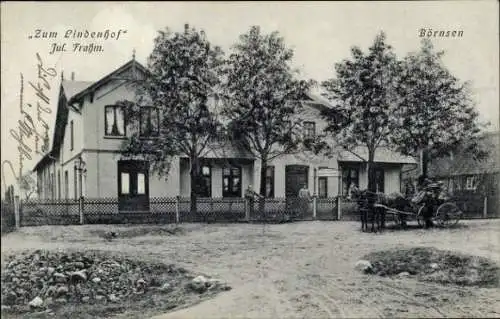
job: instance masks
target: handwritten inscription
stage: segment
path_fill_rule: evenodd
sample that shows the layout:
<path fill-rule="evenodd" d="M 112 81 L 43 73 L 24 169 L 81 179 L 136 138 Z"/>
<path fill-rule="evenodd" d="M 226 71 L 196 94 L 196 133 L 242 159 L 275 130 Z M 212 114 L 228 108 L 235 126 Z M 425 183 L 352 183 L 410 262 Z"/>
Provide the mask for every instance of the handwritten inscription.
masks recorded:
<path fill-rule="evenodd" d="M 28 81 L 29 86 L 33 91 L 37 101 L 31 101 L 28 103 L 23 102 L 24 90 L 24 77 L 21 72 L 20 109 L 20 113 L 21 117 L 18 121 L 16 129 L 11 129 L 9 133 L 12 139 L 17 142 L 19 174 L 15 173 L 13 165 L 10 161 L 6 160 L 2 162 L 2 178 L 5 186 L 5 173 L 4 169 L 7 164 L 19 185 L 27 180 L 20 179 L 32 179 L 28 176 L 23 176 L 23 161 L 32 159 L 34 154 L 44 155 L 48 150 L 48 134 L 49 126 L 45 117 L 52 112 L 50 106 L 50 92 L 52 88 L 51 81 L 57 76 L 57 72 L 55 68 L 45 66 L 40 54 L 36 53 L 37 65 L 36 63 L 37 79 L 34 81 Z"/>
<path fill-rule="evenodd" d="M 128 34 L 126 29 L 95 31 L 84 30 L 68 29 L 63 32 L 51 31 L 36 29 L 32 33 L 28 35 L 28 39 L 74 40 L 75 42 L 58 41 L 49 43 L 49 47 L 48 54 L 70 52 L 80 54 L 91 54 L 104 52 L 104 44 L 102 41 L 122 39 L 125 34 Z"/>

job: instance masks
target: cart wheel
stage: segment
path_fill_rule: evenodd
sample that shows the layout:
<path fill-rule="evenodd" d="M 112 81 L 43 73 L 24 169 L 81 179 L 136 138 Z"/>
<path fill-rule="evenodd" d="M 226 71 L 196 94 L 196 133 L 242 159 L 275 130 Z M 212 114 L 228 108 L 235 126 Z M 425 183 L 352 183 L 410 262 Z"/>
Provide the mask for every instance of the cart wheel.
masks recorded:
<path fill-rule="evenodd" d="M 423 215 L 423 213 L 424 205 L 421 205 L 418 210 L 416 218 L 417 218 L 418 225 L 423 228 L 425 225 L 425 221 Z"/>
<path fill-rule="evenodd" d="M 436 222 L 441 226 L 446 227 L 452 226 L 458 223 L 462 214 L 461 210 L 453 203 L 447 202 L 439 206 L 436 212 L 435 217 Z"/>

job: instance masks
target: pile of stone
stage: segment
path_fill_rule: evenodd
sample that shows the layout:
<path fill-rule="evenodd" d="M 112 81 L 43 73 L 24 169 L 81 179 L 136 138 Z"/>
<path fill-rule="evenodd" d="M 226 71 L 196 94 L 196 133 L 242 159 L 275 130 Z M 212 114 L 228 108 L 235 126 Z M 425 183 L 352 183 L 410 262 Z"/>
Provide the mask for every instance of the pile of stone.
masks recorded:
<path fill-rule="evenodd" d="M 126 302 L 130 299 L 142 295 L 146 298 L 149 293 L 169 293 L 175 290 L 183 289 L 192 293 L 203 293 L 209 290 L 225 290 L 229 288 L 218 281 L 201 276 L 193 276 L 183 269 L 170 265 L 157 263 L 153 264 L 117 256 L 111 256 L 97 252 L 57 252 L 39 250 L 17 256 L 11 256 L 7 261 L 2 270 L 2 310 L 12 310 L 18 312 L 35 311 L 55 309 L 67 303 L 116 303 L 121 301 Z"/>

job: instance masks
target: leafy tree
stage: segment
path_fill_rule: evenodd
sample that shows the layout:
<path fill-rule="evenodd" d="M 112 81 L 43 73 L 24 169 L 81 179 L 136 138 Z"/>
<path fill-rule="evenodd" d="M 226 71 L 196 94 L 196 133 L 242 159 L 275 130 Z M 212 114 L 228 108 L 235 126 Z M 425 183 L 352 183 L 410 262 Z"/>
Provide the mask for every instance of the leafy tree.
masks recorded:
<path fill-rule="evenodd" d="M 397 110 L 397 116 L 399 120 L 396 132 L 393 136 L 392 141 L 403 154 L 414 155 L 421 154 L 422 174 L 427 177 L 427 169 L 429 161 L 433 158 L 447 155 L 453 150 L 467 142 L 467 152 L 479 159 L 484 158 L 487 153 L 481 149 L 479 142 L 481 131 L 471 94 L 469 83 L 463 83 L 449 72 L 442 62 L 443 51 L 435 51 L 430 40 L 424 38 L 420 51 L 408 54 L 402 62 L 399 84 L 397 88 L 400 106 Z"/>
<path fill-rule="evenodd" d="M 228 101 L 224 114 L 230 119 L 229 130 L 235 143 L 249 152 L 261 161 L 260 175 L 261 179 L 259 190 L 261 196 L 266 196 L 265 176 L 269 161 L 284 154 L 297 151 L 303 140 L 300 128 L 302 124 L 301 119 L 294 115 L 302 108 L 301 101 L 313 82 L 296 79 L 297 71 L 290 66 L 293 56 L 293 50 L 286 47 L 284 40 L 277 32 L 262 34 L 259 26 L 253 26 L 249 31 L 239 37 L 239 41 L 233 48 L 233 52 L 229 57 L 225 71 L 226 81 L 226 97 Z"/>
<path fill-rule="evenodd" d="M 24 195 L 26 200 L 30 200 L 29 199 L 33 194 L 37 192 L 37 184 L 36 179 L 32 177 L 31 173 L 28 172 L 21 176 L 19 180 L 19 187 L 21 191 Z"/>
<path fill-rule="evenodd" d="M 197 191 L 200 179 L 200 159 L 209 146 L 209 142 L 216 134 L 219 124 L 216 112 L 210 105 L 220 85 L 220 73 L 223 62 L 223 53 L 219 47 L 212 46 L 203 32 L 185 25 L 184 31 L 172 33 L 169 29 L 160 31 L 154 42 L 154 48 L 149 57 L 147 67 L 150 73 L 139 82 L 136 102 L 124 102 L 127 107 L 127 114 L 133 133 L 123 146 L 125 156 L 143 156 L 152 163 L 153 170 L 161 176 L 167 176 L 173 159 L 180 156 L 189 158 L 191 189 L 191 212 L 196 213 L 196 203 Z M 152 129 L 149 121 L 144 121 L 151 113 L 144 114 L 145 105 L 156 107 L 159 111 L 160 119 L 157 130 Z M 141 135 L 140 122 L 144 125 L 143 132 L 149 132 L 149 139 Z"/>
<path fill-rule="evenodd" d="M 330 151 L 341 149 L 351 152 L 368 165 L 368 191 L 376 192 L 376 184 L 374 170 L 374 159 L 377 148 L 386 144 L 393 131 L 395 122 L 394 113 L 396 106 L 396 98 L 394 91 L 398 69 L 398 63 L 395 55 L 392 51 L 392 47 L 386 43 L 386 37 L 383 32 L 377 35 L 373 44 L 365 54 L 358 46 L 351 49 L 352 58 L 335 64 L 336 78 L 325 81 L 321 84 L 325 90 L 325 97 L 332 101 L 335 107 L 324 111 L 322 115 L 328 124 L 325 131 L 335 141 L 335 145 L 329 144 L 326 149 Z M 360 152 L 360 146 L 366 149 L 368 158 Z"/>

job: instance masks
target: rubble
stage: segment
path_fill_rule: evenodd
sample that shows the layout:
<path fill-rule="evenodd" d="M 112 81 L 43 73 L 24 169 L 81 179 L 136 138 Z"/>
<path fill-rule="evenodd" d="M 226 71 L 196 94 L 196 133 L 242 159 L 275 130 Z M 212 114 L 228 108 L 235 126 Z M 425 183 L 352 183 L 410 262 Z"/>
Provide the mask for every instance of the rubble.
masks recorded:
<path fill-rule="evenodd" d="M 230 289 L 230 287 L 205 276 L 188 277 L 186 270 L 170 265 L 158 263 L 149 263 L 118 256 L 111 256 L 101 252 L 71 252 L 38 250 L 32 253 L 26 253 L 6 258 L 5 266 L 2 271 L 1 283 L 2 303 L 2 311 L 17 313 L 55 311 L 66 304 L 125 303 L 138 298 L 142 294 L 146 299 L 153 293 L 169 294 L 178 292 L 201 294 L 211 290 L 221 291 Z M 186 284 L 189 289 L 184 291 Z"/>
<path fill-rule="evenodd" d="M 35 308 L 39 308 L 43 306 L 43 300 L 39 297 L 35 297 L 34 299 L 30 301 L 28 305 L 31 307 Z"/>
<path fill-rule="evenodd" d="M 358 260 L 355 265 L 355 269 L 364 273 L 372 273 L 373 271 L 373 267 L 370 261 L 366 260 Z"/>

